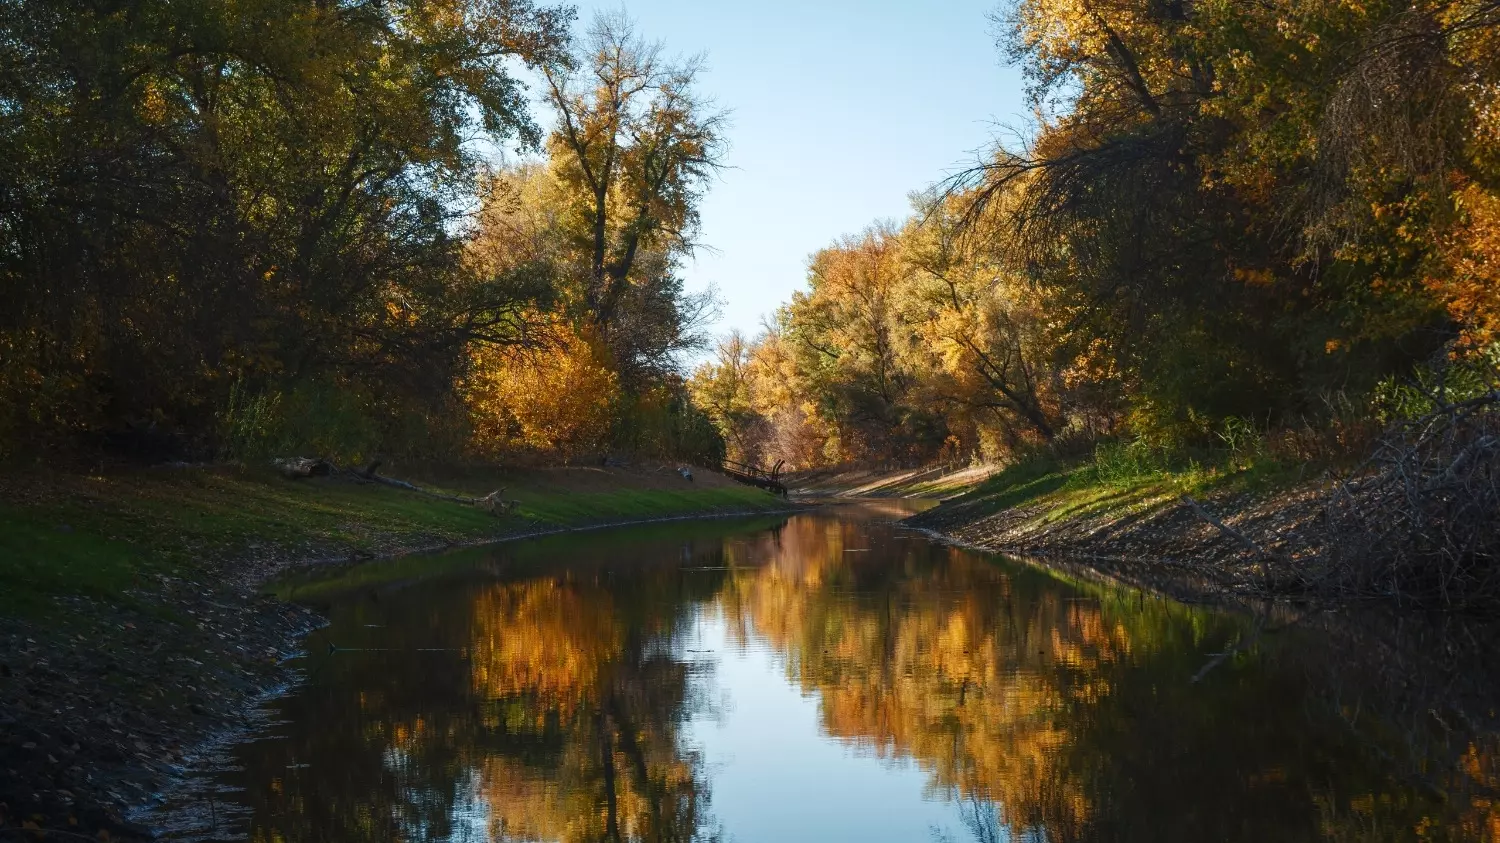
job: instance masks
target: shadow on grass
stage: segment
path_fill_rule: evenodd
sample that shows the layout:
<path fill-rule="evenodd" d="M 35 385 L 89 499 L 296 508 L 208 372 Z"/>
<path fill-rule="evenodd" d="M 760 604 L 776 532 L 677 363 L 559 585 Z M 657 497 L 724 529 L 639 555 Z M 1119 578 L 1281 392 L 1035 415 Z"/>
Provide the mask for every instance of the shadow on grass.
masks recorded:
<path fill-rule="evenodd" d="M 1270 459 L 1258 459 L 1245 464 L 1232 464 L 1226 456 L 1223 461 L 1203 463 L 1190 459 L 1181 464 L 1155 466 L 1134 474 L 1119 475 L 1106 473 L 1089 457 L 1067 462 L 1051 455 L 1040 455 L 1005 468 L 970 491 L 947 502 L 950 511 L 962 510 L 967 518 L 984 518 L 1009 509 L 1032 506 L 1038 510 L 1031 516 L 1044 524 L 1117 512 L 1130 513 L 1163 505 L 1184 494 L 1198 496 L 1228 493 L 1270 494 L 1304 481 L 1309 467 L 1289 466 Z"/>

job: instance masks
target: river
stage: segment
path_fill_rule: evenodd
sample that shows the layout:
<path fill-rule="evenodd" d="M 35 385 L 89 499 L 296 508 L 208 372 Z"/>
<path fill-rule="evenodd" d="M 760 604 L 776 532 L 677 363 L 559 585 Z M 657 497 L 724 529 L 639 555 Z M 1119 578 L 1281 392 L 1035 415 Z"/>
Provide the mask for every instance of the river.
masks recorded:
<path fill-rule="evenodd" d="M 1328 645 L 1293 621 L 1193 607 L 1114 586 L 1071 580 L 998 557 L 945 546 L 895 523 L 895 504 L 741 521 L 684 522 L 537 539 L 427 558 L 386 561 L 286 585 L 282 594 L 325 611 L 331 623 L 308 639 L 301 685 L 272 704 L 265 722 L 160 812 L 173 839 L 274 841 L 967 841 L 1264 841 L 1482 838 L 1496 814 L 1478 797 L 1442 798 L 1399 760 L 1411 741 L 1354 710 L 1352 684 L 1330 681 Z"/>

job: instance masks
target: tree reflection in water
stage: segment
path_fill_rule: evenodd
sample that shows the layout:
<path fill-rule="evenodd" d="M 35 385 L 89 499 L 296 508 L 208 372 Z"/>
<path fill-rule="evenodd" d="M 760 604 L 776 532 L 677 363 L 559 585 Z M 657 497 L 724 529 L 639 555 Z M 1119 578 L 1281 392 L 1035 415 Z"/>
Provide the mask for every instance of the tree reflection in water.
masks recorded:
<path fill-rule="evenodd" d="M 1411 837 L 1427 817 L 1429 838 L 1462 837 L 1494 820 L 1486 802 L 1454 821 L 1439 802 L 1385 774 L 1378 752 L 1326 713 L 1301 640 L 1271 637 L 1191 683 L 1208 658 L 1247 631 L 1247 621 L 1119 590 L 1073 583 L 855 519 L 806 514 L 771 529 L 673 528 L 546 541 L 476 552 L 439 566 L 444 576 L 403 579 L 376 565 L 320 593 L 334 624 L 311 643 L 310 682 L 282 703 L 276 737 L 243 746 L 236 780 L 254 841 L 370 840 L 696 841 L 721 835 L 710 807 L 711 767 L 686 736 L 689 720 L 704 717 L 714 700 L 713 655 L 694 652 L 691 642 L 707 620 L 728 625 L 730 642 L 780 653 L 787 681 L 819 701 L 821 735 L 867 755 L 916 762 L 930 781 L 927 797 L 951 802 L 956 828 L 933 831 L 942 840 L 1306 840 L 1348 836 L 1351 828 L 1387 829 L 1375 839 Z M 808 792 L 805 805 L 766 805 L 766 811 L 816 811 L 820 794 Z"/>

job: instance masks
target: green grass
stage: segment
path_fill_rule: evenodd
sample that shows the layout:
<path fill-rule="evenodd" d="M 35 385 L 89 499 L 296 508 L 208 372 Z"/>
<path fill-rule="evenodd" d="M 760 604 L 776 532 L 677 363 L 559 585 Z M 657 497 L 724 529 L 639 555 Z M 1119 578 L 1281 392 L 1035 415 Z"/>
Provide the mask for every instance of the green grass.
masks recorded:
<path fill-rule="evenodd" d="M 1304 472 L 1265 457 L 1235 459 L 1227 456 L 1207 463 L 1185 458 L 1124 459 L 1102 447 L 1090 458 L 1068 461 L 1041 455 L 1014 464 L 984 481 L 971 491 L 954 499 L 954 503 L 967 505 L 971 513 L 981 516 L 1015 508 L 1028 508 L 1028 521 L 1038 526 L 1077 518 L 1108 514 L 1123 515 L 1147 511 L 1176 501 L 1183 496 L 1201 497 L 1234 492 L 1262 493 L 1289 486 L 1300 480 Z"/>
<path fill-rule="evenodd" d="M 105 477 L 67 476 L 9 478 L 0 507 L 0 613 L 42 617 L 58 612 L 58 596 L 83 595 L 128 605 L 131 590 L 151 586 L 160 575 L 210 578 L 232 560 L 271 554 L 298 559 L 318 552 L 371 553 L 393 548 L 482 540 L 516 533 L 686 515 L 766 511 L 785 505 L 776 498 L 748 487 L 663 490 L 619 476 L 593 482 L 591 487 L 621 486 L 568 494 L 546 478 L 506 477 L 508 496 L 522 501 L 516 513 L 498 518 L 477 508 L 393 488 L 326 480 L 288 481 L 268 472 L 221 469 L 155 469 Z"/>
<path fill-rule="evenodd" d="M 108 598 L 120 597 L 159 567 L 150 556 L 124 540 L 91 533 L 70 533 L 71 525 L 37 522 L 24 512 L 0 511 L 0 584 L 0 610 L 31 614 L 45 612 L 49 605 L 48 596 L 69 593 Z"/>

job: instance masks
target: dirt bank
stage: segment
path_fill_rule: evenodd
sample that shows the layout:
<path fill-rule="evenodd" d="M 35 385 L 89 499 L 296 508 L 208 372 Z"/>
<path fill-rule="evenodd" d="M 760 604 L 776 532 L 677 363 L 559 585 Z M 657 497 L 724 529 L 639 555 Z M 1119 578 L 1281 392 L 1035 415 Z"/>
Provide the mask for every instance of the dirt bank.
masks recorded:
<path fill-rule="evenodd" d="M 864 466 L 841 466 L 797 472 L 784 478 L 794 494 L 807 497 L 829 498 L 838 497 L 870 498 L 891 497 L 924 498 L 942 498 L 968 490 L 999 471 L 993 466 L 943 466 L 914 469 L 888 469 Z"/>
<path fill-rule="evenodd" d="M 1323 495 L 1316 486 L 1301 486 L 1264 494 L 1234 493 L 1206 496 L 1194 506 L 1168 492 L 1072 512 L 1059 512 L 1055 500 L 1043 500 L 997 509 L 992 500 L 981 495 L 954 499 L 907 521 L 967 545 L 1037 559 L 1075 574 L 1108 578 L 1191 602 L 1300 597 L 1303 562 L 1315 558 L 1321 550 L 1321 533 L 1315 529 Z"/>
<path fill-rule="evenodd" d="M 502 487 L 521 505 L 505 516 L 391 487 L 333 478 L 287 481 L 270 472 L 227 468 L 180 467 L 90 475 L 11 475 L 0 490 L 0 623 L 0 832 L 34 826 L 97 839 L 149 839 L 151 830 L 130 822 L 131 815 L 197 760 L 214 739 L 246 725 L 256 702 L 282 689 L 291 678 L 285 663 L 320 619 L 304 609 L 259 594 L 259 585 L 294 566 L 337 564 L 417 550 L 671 517 L 767 512 L 786 507 L 782 501 L 700 469 L 689 482 L 669 466 L 514 471 L 462 470 L 421 479 L 439 492 L 476 497 Z"/>

